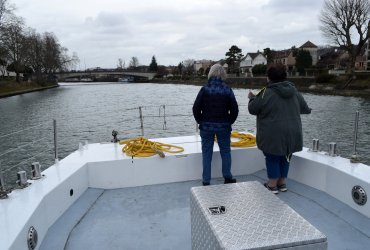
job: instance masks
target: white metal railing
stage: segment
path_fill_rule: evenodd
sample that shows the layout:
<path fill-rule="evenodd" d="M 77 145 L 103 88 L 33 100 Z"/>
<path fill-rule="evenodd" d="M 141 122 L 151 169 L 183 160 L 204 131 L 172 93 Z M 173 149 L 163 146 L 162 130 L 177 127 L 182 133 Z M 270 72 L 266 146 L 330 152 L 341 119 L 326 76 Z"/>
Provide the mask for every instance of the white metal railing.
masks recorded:
<path fill-rule="evenodd" d="M 359 161 L 359 157 L 357 153 L 357 149 L 358 131 L 359 115 L 359 111 L 356 111 L 355 118 L 354 132 L 353 147 L 353 153 L 351 157 L 351 162 L 357 162 Z"/>
<path fill-rule="evenodd" d="M 54 161 L 57 162 L 59 157 L 58 154 L 58 144 L 62 143 L 58 139 L 57 120 L 52 120 L 52 128 L 49 129 L 53 131 L 52 139 L 48 136 L 44 136 L 35 140 L 7 150 L 0 153 L 0 191 L 3 193 L 9 191 L 5 186 L 4 173 L 8 172 L 17 168 L 21 168 L 25 171 L 24 165 L 32 160 L 37 160 L 38 157 L 43 155 L 52 151 L 54 155 Z M 124 109 L 124 111 L 130 111 L 130 115 L 120 121 L 132 124 L 139 121 L 138 127 L 130 129 L 140 130 L 141 137 L 145 135 L 145 119 L 160 119 L 162 124 L 161 130 L 167 130 L 168 126 L 169 118 L 174 117 L 183 117 L 187 120 L 193 116 L 191 111 L 184 112 L 184 109 L 179 109 L 178 107 L 187 107 L 188 110 L 191 110 L 192 104 L 184 104 L 180 105 L 156 105 L 142 106 Z M 52 147 L 37 153 L 5 169 L 1 162 L 1 158 L 11 153 L 31 145 L 37 144 L 42 141 L 52 141 L 53 143 Z M 351 158 L 354 162 L 358 160 L 357 147 L 359 112 L 357 110 L 355 120 L 355 129 L 353 143 L 353 154 Z M 32 130 L 46 125 L 50 126 L 50 122 L 45 122 L 31 127 L 0 136 L 0 140 L 28 130 Z M 172 113 L 168 112 L 168 107 L 176 107 L 176 112 Z M 239 107 L 243 107 L 247 110 L 247 105 L 239 105 Z M 149 114 L 145 114 L 144 110 L 150 110 Z M 195 122 L 196 128 L 195 130 L 198 134 L 198 126 Z M 324 110 L 313 110 L 313 112 L 317 111 L 321 112 Z M 156 111 L 157 109 L 158 113 L 155 115 Z M 248 131 L 255 132 L 250 130 L 246 129 Z"/>
<path fill-rule="evenodd" d="M 56 136 L 54 136 L 54 145 L 55 145 L 53 149 L 48 149 L 44 150 L 24 159 L 17 163 L 7 168 L 4 167 L 4 164 L 2 164 L 2 160 L 5 156 L 13 153 L 19 151 L 23 150 L 27 147 L 31 147 L 41 142 L 46 142 L 50 140 L 50 136 L 43 136 L 43 137 L 36 139 L 26 143 L 22 143 L 22 144 L 6 150 L 0 154 L 0 198 L 6 197 L 6 193 L 11 191 L 13 188 L 10 184 L 8 189 L 5 179 L 5 173 L 9 172 L 17 168 L 24 170 L 26 170 L 24 166 L 26 163 L 36 159 L 40 156 L 51 150 L 54 150 L 54 154 L 57 159 Z M 14 136 L 22 133 L 26 131 L 33 130 L 50 125 L 50 122 L 45 122 L 36 125 L 0 136 L 0 139 L 4 141 L 8 137 Z M 54 135 L 56 135 L 56 127 L 55 125 L 57 121 L 53 120 L 54 126 Z"/>

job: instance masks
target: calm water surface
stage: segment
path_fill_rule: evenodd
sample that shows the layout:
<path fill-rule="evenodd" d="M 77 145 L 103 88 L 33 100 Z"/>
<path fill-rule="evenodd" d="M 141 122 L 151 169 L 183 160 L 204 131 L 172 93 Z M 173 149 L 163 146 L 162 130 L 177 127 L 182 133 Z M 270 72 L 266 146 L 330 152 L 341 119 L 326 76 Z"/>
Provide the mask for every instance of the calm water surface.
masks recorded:
<path fill-rule="evenodd" d="M 151 138 L 194 134 L 196 125 L 192 116 L 191 107 L 201 86 L 166 84 L 126 84 L 106 83 L 108 84 L 75 85 L 65 85 L 58 88 L 0 99 L 0 166 L 4 171 L 7 184 L 12 185 L 15 181 L 17 171 L 24 170 L 29 171 L 31 162 L 39 161 L 43 169 L 54 163 L 52 120 L 57 120 L 59 160 L 78 148 L 79 143 L 87 140 L 90 143 L 111 141 L 111 130 L 117 130 L 120 138 L 131 138 L 141 135 L 139 112 L 138 106 L 142 106 L 145 137 Z M 312 114 L 302 116 L 304 135 L 304 143 L 306 147 L 311 147 L 313 138 L 319 138 L 321 149 L 327 151 L 329 142 L 336 142 L 340 156 L 349 157 L 353 152 L 353 144 L 355 111 L 359 109 L 360 115 L 357 150 L 364 163 L 370 165 L 370 133 L 368 129 L 370 121 L 370 100 L 361 98 L 304 94 L 305 99 L 313 110 Z M 250 115 L 247 110 L 247 89 L 233 89 L 240 107 L 240 114 L 233 128 L 237 131 L 248 131 L 255 132 L 255 117 Z"/>

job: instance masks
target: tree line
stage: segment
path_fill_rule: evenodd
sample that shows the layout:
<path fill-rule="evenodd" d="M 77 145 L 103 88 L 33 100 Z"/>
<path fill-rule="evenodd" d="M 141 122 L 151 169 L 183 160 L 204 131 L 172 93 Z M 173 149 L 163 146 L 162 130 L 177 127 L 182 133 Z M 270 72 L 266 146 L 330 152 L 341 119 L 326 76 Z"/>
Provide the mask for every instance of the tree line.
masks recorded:
<path fill-rule="evenodd" d="M 349 60 L 346 63 L 346 72 L 349 77 L 353 78 L 355 67 L 356 57 L 362 54 L 365 48 L 366 44 L 370 42 L 370 4 L 369 0 L 325 0 L 319 17 L 321 34 L 327 39 L 330 44 L 335 44 L 347 52 Z M 312 66 L 312 58 L 309 52 L 302 49 L 298 49 L 293 46 L 292 48 L 296 62 L 297 71 L 301 74 L 303 74 L 305 69 Z M 239 73 L 239 68 L 238 66 L 243 55 L 241 50 L 235 45 L 233 45 L 226 54 L 226 61 L 229 66 L 229 73 Z M 263 53 L 267 59 L 267 64 L 273 63 L 274 58 L 274 52 L 269 48 L 265 48 Z M 256 73 L 262 72 L 266 67 L 262 65 L 255 68 Z"/>
<path fill-rule="evenodd" d="M 370 37 L 370 4 L 369 0 L 325 0 L 319 17 L 320 27 L 322 34 L 330 44 L 335 45 L 347 52 L 348 58 L 345 62 L 346 72 L 350 79 L 354 79 L 354 70 L 357 57 L 363 54 Z M 228 73 L 238 75 L 240 74 L 240 62 L 244 56 L 241 49 L 233 44 L 225 54 L 225 61 L 228 66 Z M 294 47 L 293 45 L 292 49 L 296 62 L 296 69 L 300 74 L 304 74 L 305 69 L 312 67 L 313 59 L 308 51 Z M 187 59 L 178 65 L 175 71 L 181 74 L 190 75 L 197 74 L 201 75 L 207 73 L 207 69 L 200 68 L 201 72 L 194 72 L 194 66 L 195 60 L 191 59 Z M 275 51 L 269 48 L 265 48 L 262 52 L 267 59 L 267 64 L 273 63 Z M 256 65 L 252 70 L 254 75 L 263 74 L 266 70 L 266 65 Z M 366 52 L 369 53 L 368 58 L 370 57 L 370 52 Z"/>
<path fill-rule="evenodd" d="M 53 32 L 45 32 L 41 34 L 34 29 L 27 27 L 23 19 L 14 14 L 14 8 L 9 2 L 9 0 L 0 0 L 0 65 L 1 75 L 5 75 L 6 70 L 15 72 L 17 81 L 21 81 L 21 72 L 26 78 L 29 77 L 38 82 L 43 83 L 53 79 L 53 73 L 60 71 L 64 71 L 71 68 L 79 62 L 77 54 L 68 55 L 68 49 L 62 46 Z M 331 44 L 335 44 L 346 50 L 349 56 L 349 61 L 347 65 L 347 71 L 349 75 L 353 74 L 356 57 L 361 53 L 369 39 L 370 33 L 370 23 L 369 19 L 370 9 L 370 5 L 369 0 L 325 0 L 319 18 L 321 31 Z M 234 73 L 238 74 L 239 69 L 238 64 L 243 56 L 240 49 L 234 44 L 225 55 L 225 60 L 229 67 L 229 73 Z M 193 66 L 195 61 L 191 58 L 181 62 L 175 69 L 181 74 L 193 74 L 194 69 Z M 307 52 L 300 50 L 297 53 L 297 67 L 300 72 L 310 64 L 310 57 Z M 163 71 L 165 67 L 158 65 L 154 56 L 150 65 L 150 71 Z M 137 68 L 139 64 L 137 57 L 133 57 L 129 63 L 129 68 Z M 125 69 L 125 62 L 119 58 L 117 68 Z M 268 48 L 264 52 L 269 64 L 270 58 Z M 300 56 L 303 62 L 300 64 Z"/>
<path fill-rule="evenodd" d="M 16 81 L 19 82 L 30 79 L 30 78 L 40 84 L 44 84 L 47 82 L 54 81 L 54 73 L 58 71 L 64 71 L 71 67 L 79 61 L 77 54 L 75 52 L 71 57 L 68 53 L 68 49 L 62 46 L 55 35 L 51 32 L 38 33 L 34 28 L 27 27 L 22 17 L 14 15 L 14 6 L 10 5 L 9 0 L 0 0 L 0 67 L 2 70 L 1 75 L 5 77 L 6 71 L 14 71 L 16 75 Z M 20 77 L 23 72 L 23 79 Z"/>

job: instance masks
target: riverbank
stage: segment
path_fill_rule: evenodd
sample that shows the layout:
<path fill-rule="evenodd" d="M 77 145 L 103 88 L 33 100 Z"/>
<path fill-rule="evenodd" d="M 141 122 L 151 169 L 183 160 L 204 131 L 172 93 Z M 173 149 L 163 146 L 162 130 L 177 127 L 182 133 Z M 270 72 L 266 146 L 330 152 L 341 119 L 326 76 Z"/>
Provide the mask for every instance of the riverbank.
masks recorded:
<path fill-rule="evenodd" d="M 304 93 L 308 93 L 320 95 L 327 95 L 348 96 L 361 97 L 370 99 L 370 83 L 368 79 L 359 79 L 355 80 L 344 89 L 346 82 L 340 80 L 335 83 L 316 83 L 314 78 L 310 77 L 293 77 L 287 79 L 294 83 L 298 90 Z M 0 98 L 12 96 L 37 91 L 53 88 L 60 86 L 56 83 L 44 85 L 40 85 L 36 83 L 27 83 L 29 82 L 18 83 L 14 81 L 0 82 Z M 264 87 L 266 83 L 266 77 L 234 78 L 228 78 L 227 83 L 233 88 L 255 89 L 259 89 Z M 204 85 L 207 80 L 206 78 L 202 79 L 188 80 L 162 79 L 156 79 L 151 81 L 152 83 L 163 84 L 174 84 L 195 85 L 200 86 Z"/>
<path fill-rule="evenodd" d="M 327 95 L 350 96 L 368 98 L 370 99 L 370 79 L 357 79 L 352 81 L 349 85 L 345 87 L 346 83 L 345 79 L 338 79 L 334 82 L 324 83 L 317 83 L 314 77 L 291 77 L 287 79 L 296 85 L 296 87 L 300 92 L 321 95 Z M 266 77 L 252 77 L 246 78 L 237 77 L 233 78 L 229 78 L 225 81 L 233 88 L 256 89 L 262 89 L 266 84 Z M 200 86 L 204 85 L 207 80 L 206 78 L 202 79 L 192 80 L 155 79 L 154 83 L 163 84 L 174 84 L 196 85 Z"/>
<path fill-rule="evenodd" d="M 31 92 L 44 90 L 47 89 L 59 87 L 59 85 L 55 83 L 50 83 L 42 85 L 32 82 L 26 82 L 18 83 L 14 81 L 1 81 L 0 79 L 0 98 L 10 97 L 11 96 L 18 95 Z"/>

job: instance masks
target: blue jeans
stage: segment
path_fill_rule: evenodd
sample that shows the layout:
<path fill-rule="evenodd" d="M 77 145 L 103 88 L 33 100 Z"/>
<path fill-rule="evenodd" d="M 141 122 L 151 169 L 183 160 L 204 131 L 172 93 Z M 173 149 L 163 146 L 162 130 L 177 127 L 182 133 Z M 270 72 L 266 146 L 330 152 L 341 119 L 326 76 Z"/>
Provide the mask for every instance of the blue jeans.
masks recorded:
<path fill-rule="evenodd" d="M 274 155 L 264 152 L 263 153 L 265 156 L 266 166 L 268 179 L 288 178 L 287 177 L 289 169 L 289 162 L 291 155 L 287 157 L 288 156 L 280 156 Z"/>
<path fill-rule="evenodd" d="M 220 131 L 216 131 L 200 130 L 201 141 L 202 145 L 203 172 L 202 177 L 204 182 L 209 183 L 211 179 L 211 165 L 215 135 L 217 136 L 217 140 L 220 150 L 222 161 L 222 173 L 224 178 L 232 178 L 231 169 L 231 151 L 230 147 L 231 139 L 230 140 L 231 133 L 229 129 Z"/>

